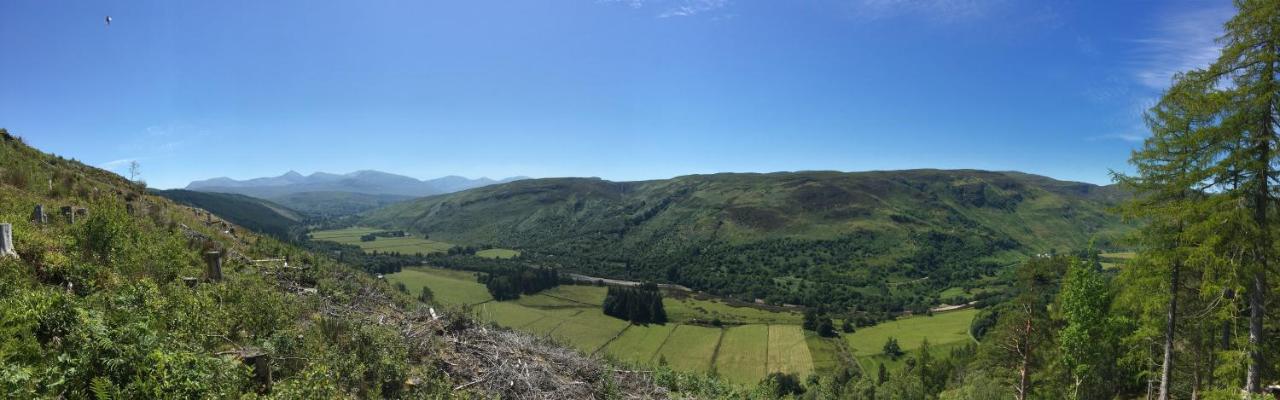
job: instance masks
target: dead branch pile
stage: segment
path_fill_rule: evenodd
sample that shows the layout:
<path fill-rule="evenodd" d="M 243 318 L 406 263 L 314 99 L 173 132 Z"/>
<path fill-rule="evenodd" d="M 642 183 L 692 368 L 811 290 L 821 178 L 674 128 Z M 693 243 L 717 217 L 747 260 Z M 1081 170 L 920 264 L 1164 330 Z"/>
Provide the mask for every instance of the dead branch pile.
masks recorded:
<path fill-rule="evenodd" d="M 455 390 L 473 389 L 502 398 L 521 399 L 584 399 L 603 398 L 606 390 L 610 389 L 629 398 L 668 398 L 665 389 L 655 386 L 647 374 L 613 370 L 600 359 L 585 356 L 575 350 L 548 342 L 527 334 L 487 326 L 454 322 L 454 330 L 444 330 L 443 341 L 449 345 L 440 358 L 447 372 L 457 381 L 463 382 L 456 386 Z"/>
<path fill-rule="evenodd" d="M 669 397 L 665 389 L 654 384 L 648 371 L 626 371 L 613 369 L 602 359 L 585 355 L 573 349 L 527 334 L 478 323 L 474 319 L 457 312 L 441 316 L 425 305 L 413 310 L 402 310 L 385 290 L 367 286 L 360 289 L 352 301 L 341 304 L 330 302 L 323 307 L 325 313 L 382 325 L 392 325 L 399 331 L 408 345 L 412 356 L 436 365 L 439 370 L 456 382 L 454 390 L 479 393 L 486 397 L 509 399 L 600 399 L 609 390 L 632 399 L 664 399 Z"/>

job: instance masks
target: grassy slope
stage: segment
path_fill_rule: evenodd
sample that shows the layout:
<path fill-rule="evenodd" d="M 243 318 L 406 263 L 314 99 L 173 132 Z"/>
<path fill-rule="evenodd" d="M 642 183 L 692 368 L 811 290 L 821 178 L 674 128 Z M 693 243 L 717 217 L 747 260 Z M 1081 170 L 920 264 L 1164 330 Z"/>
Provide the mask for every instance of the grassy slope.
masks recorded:
<path fill-rule="evenodd" d="M 873 371 L 876 362 L 885 362 L 888 366 L 896 363 L 883 356 L 883 346 L 890 337 L 897 339 L 902 350 L 909 353 L 918 349 L 926 337 L 935 351 L 951 345 L 961 344 L 973 341 L 969 333 L 969 327 L 977 310 L 967 309 L 942 313 L 937 313 L 932 316 L 919 316 L 904 318 L 860 329 L 852 334 L 843 336 L 853 353 L 863 365 L 864 370 Z"/>
<path fill-rule="evenodd" d="M 997 243 L 1013 243 L 1013 248 L 986 255 L 990 260 L 1005 263 L 1037 252 L 1078 248 L 1096 237 L 1101 247 L 1128 228 L 1105 210 L 1120 196 L 1115 188 L 1060 181 L 1028 174 L 965 170 L 910 170 L 854 173 L 822 172 L 694 175 L 654 181 L 618 182 L 581 178 L 567 178 L 527 180 L 403 202 L 363 214 L 363 223 L 427 233 L 434 239 L 463 244 L 485 244 L 599 260 L 582 264 L 583 272 L 662 280 L 666 266 L 694 257 L 704 264 L 740 264 L 733 249 L 784 239 L 792 240 L 785 246 L 826 251 L 819 243 L 865 233 L 865 250 L 848 250 L 837 258 L 847 260 L 834 274 L 848 274 L 867 267 L 887 267 L 901 264 L 917 247 L 913 233 L 939 232 Z M 808 261 L 803 254 L 797 258 L 765 264 L 770 278 L 791 280 L 797 287 L 813 276 L 789 265 Z M 711 257 L 699 251 L 714 246 L 731 248 Z M 632 259 L 633 269 L 622 266 L 621 259 Z M 716 275 L 705 270 L 696 272 L 701 277 Z"/>
<path fill-rule="evenodd" d="M 203 223 L 205 219 L 163 197 L 154 196 L 115 174 L 29 148 L 0 129 L 0 217 L 0 221 L 13 223 L 18 257 L 0 257 L 0 354 L 0 367 L 6 377 L 5 398 L 89 398 L 106 395 L 115 398 L 144 398 L 162 395 L 175 398 L 237 398 L 257 393 L 248 366 L 225 355 L 242 346 L 261 348 L 287 337 L 289 345 L 269 349 L 272 358 L 302 361 L 272 364 L 275 398 L 380 396 L 368 388 L 383 380 L 402 381 L 411 376 L 434 382 L 420 370 L 415 372 L 398 332 L 340 312 L 324 316 L 331 325 L 359 327 L 344 333 L 326 336 L 311 321 L 323 305 L 318 296 L 298 295 L 288 287 L 318 286 L 320 295 L 346 298 L 346 306 L 385 307 L 373 298 L 390 293 L 386 285 L 325 259 L 241 228 L 232 236 Z M 179 277 L 204 275 L 200 252 L 217 247 L 230 253 L 223 266 L 223 280 L 187 287 Z M 274 265 L 249 263 L 247 259 L 280 257 L 288 255 L 306 270 L 277 270 Z M 89 215 L 71 224 L 55 215 L 62 204 L 86 207 Z M 34 224 L 29 217 L 35 204 L 43 204 L 51 219 L 47 224 Z M 355 335 L 364 344 L 380 349 L 376 354 L 352 345 Z M 353 376 L 364 372 L 369 375 L 340 381 L 325 376 Z M 380 369 L 372 372 L 362 368 L 376 362 Z"/>
<path fill-rule="evenodd" d="M 205 209 L 231 222 L 259 232 L 267 233 L 280 237 L 287 237 L 291 229 L 302 221 L 304 216 L 298 212 L 281 205 L 257 198 L 237 194 L 202 192 L 175 189 L 153 191 L 153 193 L 182 204 Z"/>

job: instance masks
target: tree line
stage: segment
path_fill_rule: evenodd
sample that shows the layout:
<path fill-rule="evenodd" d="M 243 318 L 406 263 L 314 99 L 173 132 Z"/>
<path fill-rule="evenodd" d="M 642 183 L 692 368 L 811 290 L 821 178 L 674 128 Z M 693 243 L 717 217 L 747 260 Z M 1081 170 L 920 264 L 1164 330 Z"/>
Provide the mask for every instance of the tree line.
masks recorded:
<path fill-rule="evenodd" d="M 557 270 L 551 268 L 518 266 L 491 270 L 487 273 L 479 274 L 478 281 L 484 284 L 489 292 L 495 300 L 501 301 L 518 299 L 522 295 L 534 294 L 544 290 L 558 286 L 561 282 L 561 278 Z"/>
<path fill-rule="evenodd" d="M 1237 14 L 1225 24 L 1219 55 L 1210 65 L 1176 75 L 1171 85 L 1145 116 L 1152 134 L 1130 159 L 1136 170 L 1132 175 L 1116 174 L 1116 179 L 1136 195 L 1124 209 L 1126 216 L 1144 223 L 1138 239 L 1141 251 L 1122 278 L 1125 283 L 1122 296 L 1143 333 L 1135 339 L 1160 345 L 1133 349 L 1131 356 L 1160 367 L 1151 372 L 1159 400 L 1170 399 L 1177 393 L 1226 393 L 1234 390 L 1260 394 L 1264 383 L 1274 382 L 1277 360 L 1269 355 L 1280 354 L 1280 344 L 1274 339 L 1276 312 L 1267 305 L 1273 302 L 1277 229 L 1277 164 L 1280 160 L 1280 76 L 1280 3 L 1274 1 L 1236 0 Z"/>
<path fill-rule="evenodd" d="M 667 315 L 663 305 L 661 291 L 655 283 L 645 283 L 638 286 L 609 286 L 602 306 L 604 314 L 629 321 L 638 324 L 663 324 L 667 322 Z"/>

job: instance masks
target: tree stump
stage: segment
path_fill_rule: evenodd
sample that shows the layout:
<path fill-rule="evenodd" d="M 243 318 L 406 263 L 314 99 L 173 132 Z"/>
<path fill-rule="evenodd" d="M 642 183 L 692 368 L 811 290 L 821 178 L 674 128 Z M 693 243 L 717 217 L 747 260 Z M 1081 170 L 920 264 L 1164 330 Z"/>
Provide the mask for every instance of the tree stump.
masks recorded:
<path fill-rule="evenodd" d="M 222 280 L 222 262 L 223 254 L 219 251 L 212 251 L 204 253 L 204 257 L 206 262 L 206 278 L 210 281 L 216 282 Z"/>
<path fill-rule="evenodd" d="M 44 205 L 35 205 L 32 215 L 32 222 L 39 224 L 43 224 L 47 223 L 47 215 L 44 210 Z"/>
<path fill-rule="evenodd" d="M 270 393 L 272 385 L 272 375 L 270 365 L 270 356 L 258 348 L 247 347 L 240 350 L 237 355 L 244 364 L 250 367 L 253 371 L 253 378 L 259 387 L 259 393 Z"/>
<path fill-rule="evenodd" d="M 74 207 L 70 206 L 64 206 L 60 208 L 60 212 L 66 219 L 67 223 L 71 224 L 75 224 L 75 216 Z"/>
<path fill-rule="evenodd" d="M 16 257 L 17 253 L 14 249 L 12 238 L 12 225 L 9 223 L 0 223 L 0 258 L 12 256 Z"/>

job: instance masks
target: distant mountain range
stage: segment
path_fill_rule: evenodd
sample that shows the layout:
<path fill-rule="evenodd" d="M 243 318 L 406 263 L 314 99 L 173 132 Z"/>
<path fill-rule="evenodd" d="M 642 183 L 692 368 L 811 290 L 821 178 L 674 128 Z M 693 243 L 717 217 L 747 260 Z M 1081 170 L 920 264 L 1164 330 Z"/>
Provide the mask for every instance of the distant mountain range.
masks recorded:
<path fill-rule="evenodd" d="M 318 172 L 306 176 L 292 170 L 280 176 L 238 180 L 222 177 L 192 182 L 184 189 L 194 191 L 240 194 L 273 201 L 292 209 L 313 214 L 342 215 L 358 212 L 413 198 L 450 193 L 495 184 L 527 179 L 521 176 L 495 180 L 487 178 L 471 179 L 459 176 L 447 176 L 435 179 L 421 180 L 406 176 L 371 170 L 363 170 L 345 174 Z"/>

